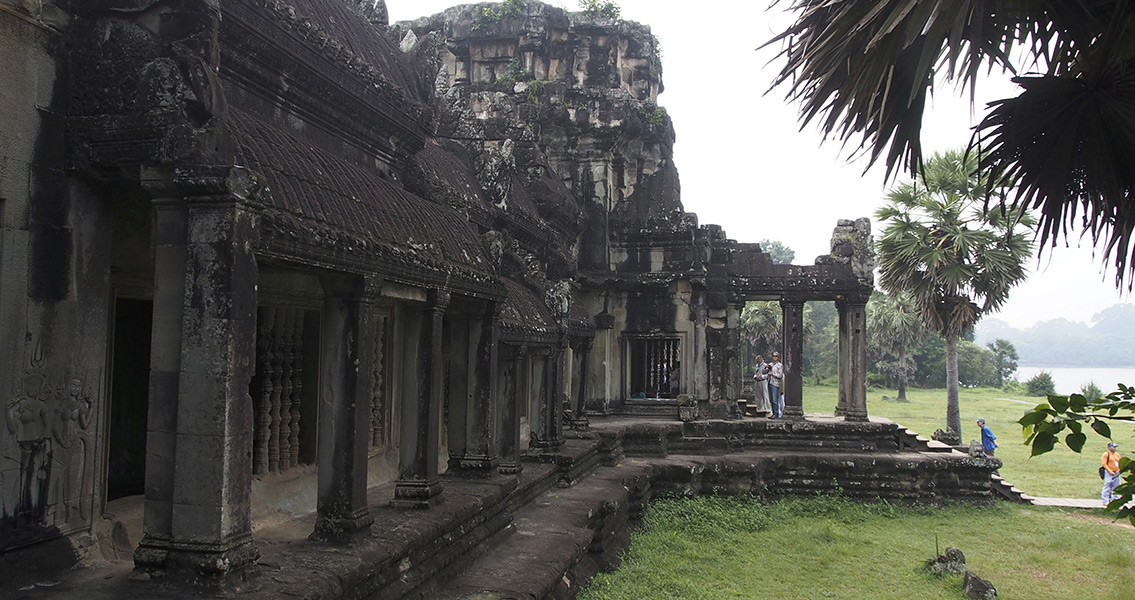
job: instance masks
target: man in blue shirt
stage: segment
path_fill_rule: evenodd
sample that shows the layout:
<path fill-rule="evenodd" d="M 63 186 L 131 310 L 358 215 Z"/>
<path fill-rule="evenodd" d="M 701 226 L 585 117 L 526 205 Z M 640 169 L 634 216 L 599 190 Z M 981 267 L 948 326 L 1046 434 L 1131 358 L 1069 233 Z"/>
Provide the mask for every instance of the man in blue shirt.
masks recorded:
<path fill-rule="evenodd" d="M 997 447 L 995 435 L 992 432 L 989 427 L 987 427 L 983 418 L 980 418 L 975 421 L 981 427 L 981 437 L 983 449 L 988 456 L 994 456 L 994 451 Z"/>

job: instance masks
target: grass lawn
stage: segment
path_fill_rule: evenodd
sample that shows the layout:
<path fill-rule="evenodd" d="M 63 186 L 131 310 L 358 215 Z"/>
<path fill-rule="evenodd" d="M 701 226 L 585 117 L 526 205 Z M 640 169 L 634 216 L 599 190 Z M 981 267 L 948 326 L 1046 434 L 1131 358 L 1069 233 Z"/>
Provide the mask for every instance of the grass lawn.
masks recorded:
<path fill-rule="evenodd" d="M 1106 440 L 1085 428 L 1089 439 L 1082 454 L 1078 454 L 1061 445 L 1048 454 L 1030 458 L 1031 449 L 1024 445 L 1025 436 L 1016 421 L 1028 410 L 1042 402 L 1043 398 L 1009 394 L 999 389 L 960 389 L 959 400 L 964 442 L 980 438 L 980 431 L 974 421 L 981 416 L 996 435 L 999 446 L 995 455 L 1005 463 L 1000 473 L 1017 488 L 1032 496 L 1044 497 L 1099 498 L 1101 483 L 1097 473 L 1102 453 L 1106 450 Z M 927 438 L 937 429 L 946 427 L 946 393 L 944 389 L 908 389 L 909 403 L 900 403 L 893 400 L 898 394 L 895 390 L 871 389 L 868 393 L 868 413 L 873 416 L 885 417 L 905 426 Z M 830 413 L 836 405 L 837 391 L 834 386 L 813 385 L 804 387 L 804 412 Z M 1129 456 L 1135 455 L 1135 427 L 1117 422 L 1111 429 L 1122 455 Z"/>
<path fill-rule="evenodd" d="M 764 506 L 747 498 L 709 498 L 658 500 L 648 510 L 645 527 L 638 531 L 619 571 L 598 575 L 580 597 L 584 600 L 699 599 L 778 599 L 785 598 L 911 600 L 961 599 L 962 576 L 937 578 L 922 571 L 922 564 L 950 545 L 965 552 L 968 568 L 994 584 L 1001 600 L 1135 600 L 1135 530 L 1075 513 L 1003 503 L 986 508 L 954 505 L 929 510 L 880 504 L 862 505 L 831 498 L 791 499 Z"/>

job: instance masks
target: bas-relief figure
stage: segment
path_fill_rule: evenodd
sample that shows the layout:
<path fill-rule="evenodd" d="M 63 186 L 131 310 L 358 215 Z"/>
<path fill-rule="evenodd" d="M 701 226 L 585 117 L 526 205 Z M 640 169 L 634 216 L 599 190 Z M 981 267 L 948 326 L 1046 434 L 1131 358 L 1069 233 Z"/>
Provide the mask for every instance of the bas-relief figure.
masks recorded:
<path fill-rule="evenodd" d="M 89 427 L 94 405 L 92 397 L 84 387 L 84 379 L 78 376 L 62 377 L 63 381 L 53 388 L 43 374 L 25 374 L 20 391 L 8 404 L 5 416 L 7 432 L 13 436 L 19 448 L 18 470 L 6 466 L 4 496 L 17 498 L 12 511 L 3 516 L 13 517 L 26 525 L 35 524 L 62 529 L 90 520 L 88 490 L 84 490 L 90 475 L 87 471 L 90 449 Z"/>

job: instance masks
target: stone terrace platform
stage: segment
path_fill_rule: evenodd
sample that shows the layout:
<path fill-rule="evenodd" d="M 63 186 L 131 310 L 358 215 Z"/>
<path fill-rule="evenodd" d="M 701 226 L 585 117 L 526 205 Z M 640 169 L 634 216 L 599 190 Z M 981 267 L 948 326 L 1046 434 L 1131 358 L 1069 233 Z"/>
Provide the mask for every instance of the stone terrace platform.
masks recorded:
<path fill-rule="evenodd" d="M 749 494 L 764 498 L 838 492 L 856 498 L 934 504 L 948 499 L 982 503 L 993 502 L 989 476 L 1001 461 L 966 455 L 927 441 L 884 419 L 855 423 L 812 414 L 803 420 L 645 421 L 640 418 L 595 418 L 588 432 L 568 432 L 572 437 L 557 452 L 527 457 L 520 478 L 499 476 L 483 479 L 445 477 L 444 503 L 430 510 L 391 509 L 392 484 L 369 489 L 370 510 L 376 521 L 370 533 L 346 547 L 308 541 L 315 514 L 255 530 L 261 557 L 254 566 L 222 583 L 171 576 L 149 580 L 133 580 L 130 559 L 92 561 L 66 572 L 6 571 L 0 584 L 0 598 L 183 598 L 187 597 L 298 598 L 570 598 L 598 571 L 616 568 L 618 555 L 629 545 L 629 534 L 651 499 L 662 495 Z"/>

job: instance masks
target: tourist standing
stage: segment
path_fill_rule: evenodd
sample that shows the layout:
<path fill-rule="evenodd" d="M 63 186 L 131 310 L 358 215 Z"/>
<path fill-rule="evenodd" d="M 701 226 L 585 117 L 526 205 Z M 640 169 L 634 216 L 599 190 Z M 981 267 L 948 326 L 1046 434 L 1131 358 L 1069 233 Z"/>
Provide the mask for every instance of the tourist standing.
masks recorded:
<path fill-rule="evenodd" d="M 981 430 L 981 441 L 984 452 L 989 456 L 994 456 L 995 450 L 998 446 L 995 442 L 996 438 L 989 427 L 986 424 L 984 418 L 980 418 L 975 421 L 979 426 Z"/>
<path fill-rule="evenodd" d="M 784 410 L 784 401 L 781 392 L 781 384 L 784 374 L 784 370 L 783 365 L 780 361 L 780 357 L 779 353 L 774 352 L 772 356 L 772 362 L 768 374 L 768 382 L 770 402 L 773 414 L 773 418 L 779 418 L 783 416 Z"/>
<path fill-rule="evenodd" d="M 754 410 L 758 415 L 763 414 L 767 416 L 772 410 L 769 401 L 767 382 L 770 365 L 764 362 L 763 355 L 756 356 L 756 365 L 754 371 L 753 381 L 754 399 Z"/>
<path fill-rule="evenodd" d="M 1115 488 L 1120 484 L 1120 456 L 1117 450 L 1118 444 L 1114 442 L 1110 442 L 1107 447 L 1107 451 L 1102 456 L 1102 465 L 1105 470 L 1101 497 L 1104 507 L 1108 505 L 1110 501 L 1118 499 L 1119 495 L 1114 492 Z"/>

